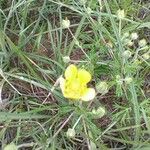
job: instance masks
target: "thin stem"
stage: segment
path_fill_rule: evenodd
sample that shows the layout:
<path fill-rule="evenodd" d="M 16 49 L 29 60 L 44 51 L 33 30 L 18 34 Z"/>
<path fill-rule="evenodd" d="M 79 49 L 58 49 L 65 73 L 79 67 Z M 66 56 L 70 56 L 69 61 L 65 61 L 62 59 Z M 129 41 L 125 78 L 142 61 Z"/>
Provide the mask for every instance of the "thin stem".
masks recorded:
<path fill-rule="evenodd" d="M 81 50 L 89 60 L 90 61 L 91 61 L 90 57 L 87 55 L 80 44 L 78 44 L 78 45 Z M 68 29 L 69 31 L 75 41 L 78 41 L 76 37 L 75 37 L 69 27 Z"/>
<path fill-rule="evenodd" d="M 119 35 L 121 38 L 121 33 L 122 25 L 122 21 L 123 20 L 119 19 Z"/>
<path fill-rule="evenodd" d="M 82 114 L 75 123 L 73 127 L 71 128 L 74 129 L 75 129 L 75 128 L 79 122 L 82 117 Z"/>

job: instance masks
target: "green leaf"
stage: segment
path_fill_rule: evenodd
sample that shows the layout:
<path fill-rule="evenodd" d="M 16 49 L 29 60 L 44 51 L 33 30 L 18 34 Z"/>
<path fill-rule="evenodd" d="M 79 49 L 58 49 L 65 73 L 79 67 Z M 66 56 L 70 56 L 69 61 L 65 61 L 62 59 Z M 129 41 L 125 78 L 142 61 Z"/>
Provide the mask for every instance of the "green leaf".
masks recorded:
<path fill-rule="evenodd" d="M 4 147 L 4 150 L 17 150 L 18 149 L 16 145 L 13 143 L 11 143 L 7 145 Z"/>
<path fill-rule="evenodd" d="M 138 29 L 147 27 L 148 28 L 150 29 L 150 22 L 144 22 L 146 23 L 142 23 L 138 28 Z"/>
<path fill-rule="evenodd" d="M 0 122 L 7 121 L 8 120 L 12 120 L 27 119 L 38 119 L 47 118 L 50 117 L 46 115 L 42 115 L 33 113 L 27 113 L 29 112 L 23 113 L 18 113 L 4 112 L 0 112 Z"/>

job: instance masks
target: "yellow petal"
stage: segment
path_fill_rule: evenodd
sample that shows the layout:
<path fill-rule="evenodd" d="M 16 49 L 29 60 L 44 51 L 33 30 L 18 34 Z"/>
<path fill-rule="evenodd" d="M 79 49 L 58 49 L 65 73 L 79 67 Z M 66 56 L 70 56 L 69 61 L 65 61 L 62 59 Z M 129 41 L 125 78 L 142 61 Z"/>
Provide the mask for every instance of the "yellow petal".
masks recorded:
<path fill-rule="evenodd" d="M 96 93 L 94 88 L 87 88 L 85 92 L 81 98 L 81 100 L 85 101 L 89 101 L 93 99 L 94 99 L 94 98 L 96 94 Z"/>
<path fill-rule="evenodd" d="M 80 99 L 80 95 L 77 93 L 76 95 L 74 92 L 66 93 L 65 91 L 64 96 L 64 97 L 72 100 L 79 100 Z"/>
<path fill-rule="evenodd" d="M 84 69 L 79 69 L 78 72 L 78 77 L 81 83 L 86 84 L 91 80 L 91 74 L 87 71 Z"/>
<path fill-rule="evenodd" d="M 75 79 L 71 81 L 66 81 L 64 95 L 64 97 L 72 99 L 80 99 L 81 95 L 80 86 L 81 86 L 79 81 L 76 79 Z"/>
<path fill-rule="evenodd" d="M 65 78 L 68 80 L 73 79 L 77 77 L 77 71 L 78 73 L 77 68 L 75 65 L 72 64 L 68 66 L 65 72 Z"/>

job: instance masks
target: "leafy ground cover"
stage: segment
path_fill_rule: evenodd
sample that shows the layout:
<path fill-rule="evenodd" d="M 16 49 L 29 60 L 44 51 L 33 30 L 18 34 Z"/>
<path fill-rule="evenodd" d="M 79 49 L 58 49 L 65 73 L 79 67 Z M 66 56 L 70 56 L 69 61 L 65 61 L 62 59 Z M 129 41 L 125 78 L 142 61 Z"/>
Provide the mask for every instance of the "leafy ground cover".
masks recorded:
<path fill-rule="evenodd" d="M 150 147 L 150 119 L 149 78 L 150 67 L 149 60 L 150 46 L 150 20 L 149 1 L 118 0 L 19 0 L 1 0 L 0 3 L 0 111 L 0 149 L 9 150 L 14 150 L 18 149 L 25 150 L 105 150 L 148 150 Z M 74 64 L 80 68 L 85 69 L 92 75 L 92 79 L 88 85 L 96 90 L 96 95 L 93 100 L 86 102 L 79 100 L 73 100 L 65 98 L 60 88 L 59 83 L 60 76 L 64 75 L 66 69 L 70 64 Z"/>

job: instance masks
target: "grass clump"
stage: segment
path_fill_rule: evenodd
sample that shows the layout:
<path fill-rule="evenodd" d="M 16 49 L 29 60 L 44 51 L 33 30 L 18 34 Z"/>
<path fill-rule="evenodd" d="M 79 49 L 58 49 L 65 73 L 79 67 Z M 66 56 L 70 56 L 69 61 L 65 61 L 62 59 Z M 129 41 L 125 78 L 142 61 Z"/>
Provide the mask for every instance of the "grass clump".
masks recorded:
<path fill-rule="evenodd" d="M 150 118 L 149 79 L 149 46 L 150 42 L 149 34 L 150 24 L 149 19 L 148 1 L 112 0 L 114 1 L 100 0 L 78 0 L 60 0 L 10 0 L 6 1 L 0 0 L 0 110 L 0 148 L 6 150 L 12 145 L 15 149 L 55 150 L 59 149 L 70 150 L 87 149 L 91 150 L 106 149 L 125 149 L 141 150 L 150 148 Z M 90 86 L 95 88 L 97 94 L 93 100 L 88 102 L 74 101 L 66 99 L 61 92 L 59 85 L 59 79 L 64 73 L 66 69 L 71 64 L 75 64 L 80 68 L 88 70 L 92 76 Z"/>

